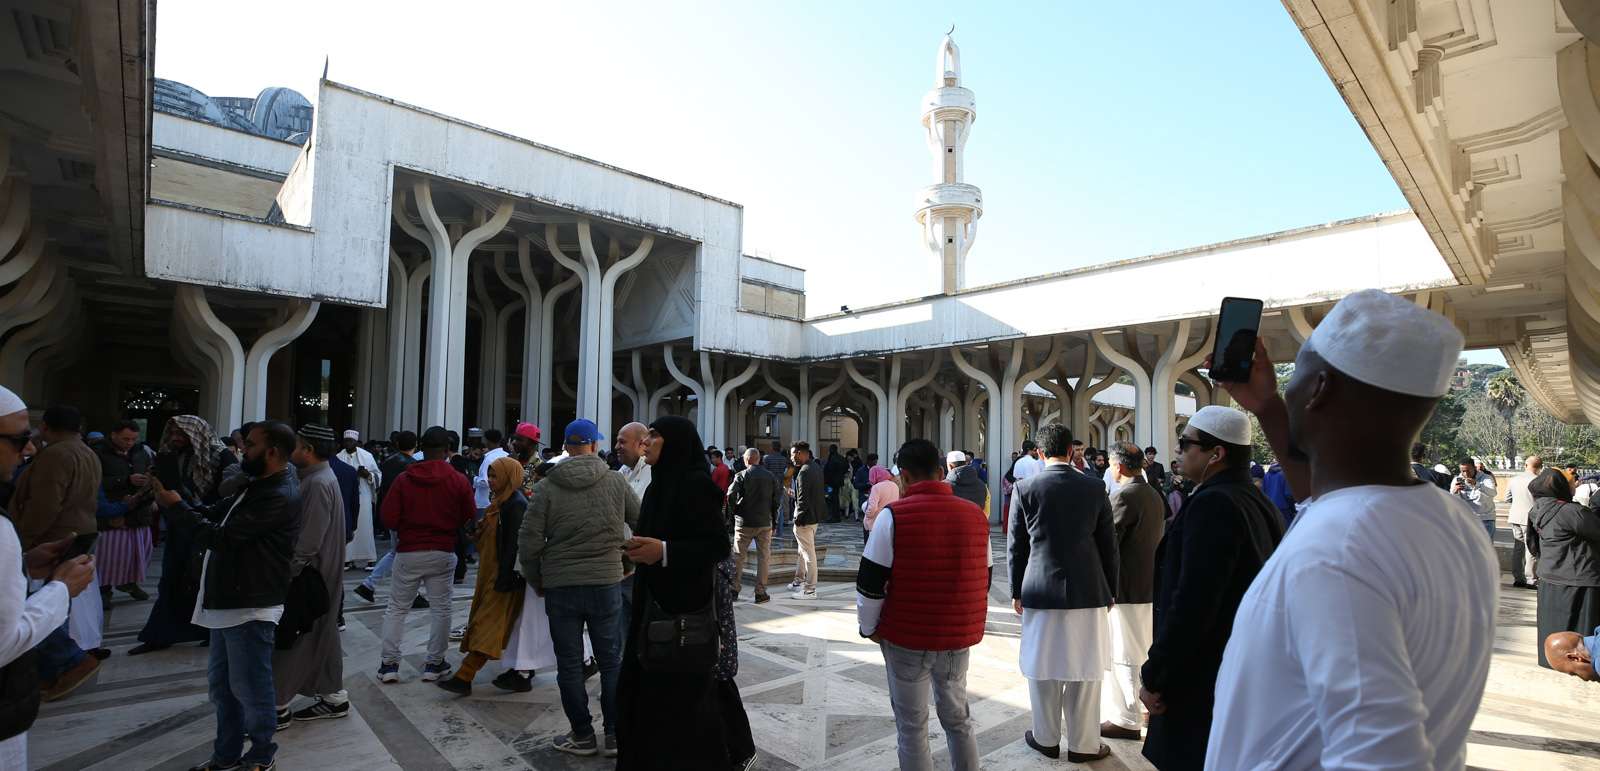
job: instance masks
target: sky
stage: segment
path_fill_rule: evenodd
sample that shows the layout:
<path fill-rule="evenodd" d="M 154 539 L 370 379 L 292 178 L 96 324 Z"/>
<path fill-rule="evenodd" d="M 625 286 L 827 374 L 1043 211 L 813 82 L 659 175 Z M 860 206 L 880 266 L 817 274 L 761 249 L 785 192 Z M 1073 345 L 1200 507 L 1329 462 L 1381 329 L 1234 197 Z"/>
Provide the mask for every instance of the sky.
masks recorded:
<path fill-rule="evenodd" d="M 330 79 L 743 204 L 744 250 L 806 269 L 808 315 L 922 296 L 937 291 L 938 264 L 923 251 L 912 196 L 937 178 L 920 119 L 921 96 L 934 87 L 935 54 L 951 23 L 962 55 L 963 84 L 975 93 L 978 114 L 965 153 L 966 182 L 981 187 L 985 208 L 967 264 L 967 284 L 975 286 L 1405 208 L 1405 200 L 1280 2 L 1261 0 L 1225 3 L 681 2 L 388 2 L 278 0 L 268 3 L 160 0 L 155 73 L 215 96 L 252 96 L 269 85 L 295 88 L 313 101 L 326 56 Z"/>

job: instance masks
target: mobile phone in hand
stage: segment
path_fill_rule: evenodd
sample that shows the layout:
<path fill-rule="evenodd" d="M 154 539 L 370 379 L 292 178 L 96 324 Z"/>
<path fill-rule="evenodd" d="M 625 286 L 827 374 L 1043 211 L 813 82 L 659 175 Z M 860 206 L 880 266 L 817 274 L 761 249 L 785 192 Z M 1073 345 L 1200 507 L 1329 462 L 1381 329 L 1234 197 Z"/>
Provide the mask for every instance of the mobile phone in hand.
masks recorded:
<path fill-rule="evenodd" d="M 100 533 L 89 533 L 76 536 L 68 547 L 63 550 L 57 561 L 57 565 L 65 563 L 78 557 L 88 555 L 92 557 L 100 537 Z"/>
<path fill-rule="evenodd" d="M 1257 299 L 1228 297 L 1223 299 L 1219 313 L 1209 378 L 1215 382 L 1243 382 L 1249 379 L 1254 359 L 1255 349 L 1264 303 Z"/>

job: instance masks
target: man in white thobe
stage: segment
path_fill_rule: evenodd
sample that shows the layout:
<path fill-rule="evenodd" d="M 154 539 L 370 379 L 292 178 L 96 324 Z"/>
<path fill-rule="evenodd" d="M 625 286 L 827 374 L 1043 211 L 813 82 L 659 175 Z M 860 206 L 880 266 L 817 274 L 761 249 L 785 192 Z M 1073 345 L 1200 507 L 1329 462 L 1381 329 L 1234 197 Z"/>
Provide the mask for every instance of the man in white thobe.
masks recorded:
<path fill-rule="evenodd" d="M 381 482 L 381 471 L 374 457 L 366 449 L 359 447 L 360 435 L 356 430 L 346 430 L 342 437 L 342 449 L 335 457 L 356 470 L 358 476 L 359 506 L 356 518 L 356 529 L 351 541 L 346 546 L 346 561 L 359 568 L 377 560 L 373 520 L 374 505 Z"/>
<path fill-rule="evenodd" d="M 1499 567 L 1476 513 L 1462 500 L 1418 479 L 1409 466 L 1409 447 L 1448 388 L 1464 338 L 1450 320 L 1400 297 L 1369 289 L 1343 298 L 1301 348 L 1292 378 L 1281 397 L 1265 346 L 1258 342 L 1249 381 L 1221 384 L 1240 405 L 1256 414 L 1303 507 L 1283 542 L 1257 575 L 1238 609 L 1218 679 L 1206 767 L 1239 771 L 1334 769 L 1463 769 L 1468 732 L 1485 688 L 1494 636 Z"/>
<path fill-rule="evenodd" d="M 474 489 L 475 503 L 481 518 L 489 505 L 491 497 L 488 476 L 488 471 L 494 461 L 509 454 L 502 446 L 503 436 L 501 431 L 492 428 L 483 431 L 483 439 L 487 448 L 480 465 L 478 474 L 474 481 Z"/>

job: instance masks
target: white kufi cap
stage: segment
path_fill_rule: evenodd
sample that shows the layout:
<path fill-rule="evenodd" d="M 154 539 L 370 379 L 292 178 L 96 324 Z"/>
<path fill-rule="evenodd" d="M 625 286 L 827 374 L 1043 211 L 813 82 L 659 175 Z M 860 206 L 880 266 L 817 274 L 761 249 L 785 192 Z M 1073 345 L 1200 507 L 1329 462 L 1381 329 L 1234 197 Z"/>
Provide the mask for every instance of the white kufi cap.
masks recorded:
<path fill-rule="evenodd" d="M 1357 380 L 1385 390 L 1418 397 L 1433 398 L 1446 395 L 1464 344 L 1463 334 L 1445 317 L 1403 298 L 1378 290 L 1365 290 L 1347 296 L 1338 302 L 1305 343 L 1305 347 L 1313 351 L 1334 368 Z"/>
<path fill-rule="evenodd" d="M 1251 445 L 1251 429 L 1248 416 L 1241 411 L 1221 406 L 1212 405 L 1204 407 L 1195 413 L 1188 421 L 1188 425 L 1202 431 L 1226 443 L 1238 445 Z"/>
<path fill-rule="evenodd" d="M 9 415 L 27 409 L 26 405 L 20 397 L 7 388 L 0 386 L 0 415 Z"/>
<path fill-rule="evenodd" d="M 947 453 L 946 463 L 949 464 L 962 463 L 967 461 L 968 459 L 964 452 L 960 450 L 952 450 Z"/>

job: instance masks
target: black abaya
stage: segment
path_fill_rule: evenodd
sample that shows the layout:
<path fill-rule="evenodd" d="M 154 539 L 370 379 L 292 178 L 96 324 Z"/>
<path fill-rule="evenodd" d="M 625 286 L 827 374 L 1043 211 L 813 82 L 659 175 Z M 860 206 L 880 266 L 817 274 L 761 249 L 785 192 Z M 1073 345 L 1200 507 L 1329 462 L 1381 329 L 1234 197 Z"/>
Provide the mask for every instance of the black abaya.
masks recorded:
<path fill-rule="evenodd" d="M 669 415 L 650 425 L 665 441 L 652 471 L 652 481 L 643 501 L 636 534 L 666 542 L 665 563 L 640 565 L 636 574 L 631 618 L 628 627 L 619 682 L 618 771 L 638 769 L 679 769 L 699 771 L 732 768 L 733 760 L 726 731 L 723 710 L 734 707 L 710 671 L 686 674 L 646 671 L 638 662 L 638 637 L 648 603 L 653 602 L 669 613 L 695 612 L 713 599 L 715 565 L 729 557 L 730 545 L 721 515 L 722 490 L 712 481 L 698 434 L 689 420 Z"/>

